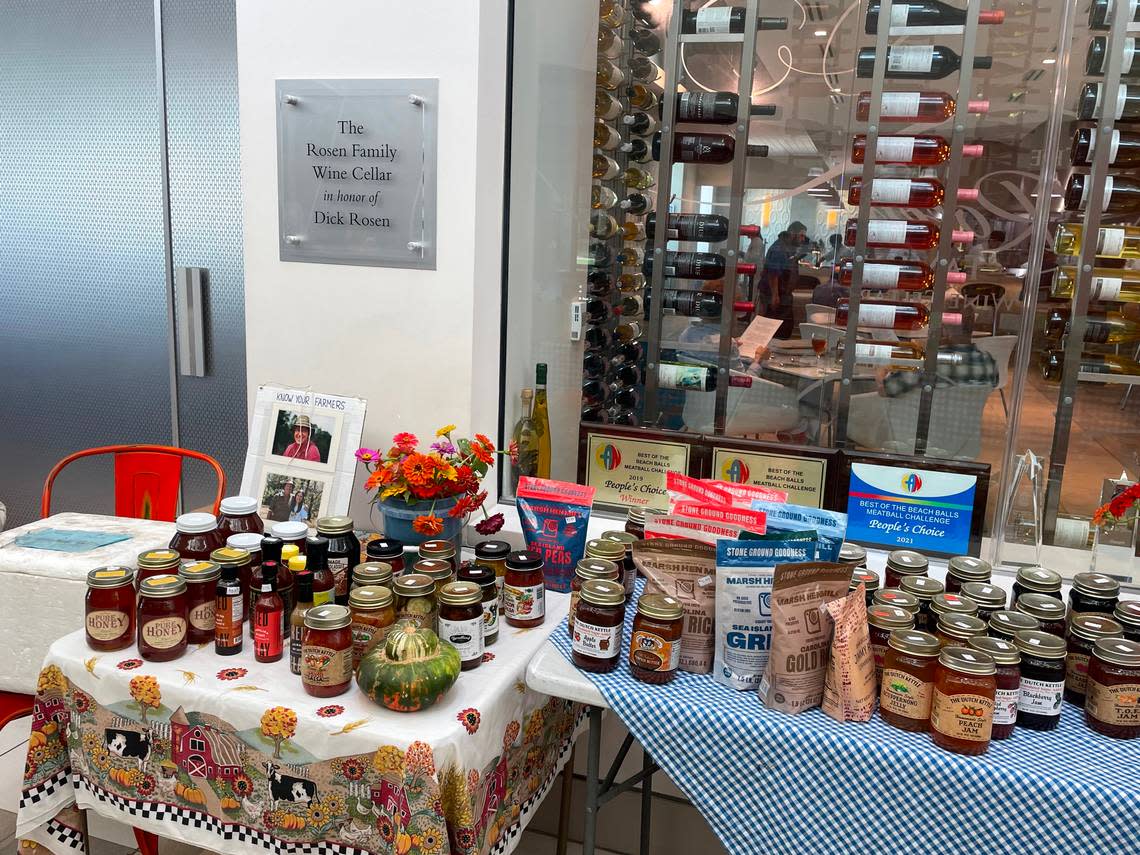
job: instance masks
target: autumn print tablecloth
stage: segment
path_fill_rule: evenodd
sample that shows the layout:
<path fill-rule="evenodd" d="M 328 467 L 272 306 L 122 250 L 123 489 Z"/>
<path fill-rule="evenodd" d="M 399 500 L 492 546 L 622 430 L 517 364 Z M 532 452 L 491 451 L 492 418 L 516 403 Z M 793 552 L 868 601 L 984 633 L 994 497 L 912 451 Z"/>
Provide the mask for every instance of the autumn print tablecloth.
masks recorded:
<path fill-rule="evenodd" d="M 285 855 L 356 855 L 363 852 L 434 855 L 511 852 L 526 824 L 560 770 L 583 713 L 578 706 L 529 691 L 524 682 L 526 664 L 567 612 L 568 595 L 550 594 L 546 624 L 528 631 L 504 627 L 479 668 L 464 675 L 436 706 L 418 713 L 394 713 L 374 704 L 354 686 L 343 696 L 325 700 L 308 696 L 285 662 L 256 664 L 249 644 L 239 656 L 218 657 L 209 644 L 169 663 L 144 662 L 134 649 L 100 655 L 87 648 L 81 631 L 53 643 L 40 675 L 16 834 L 62 854 L 83 851 L 84 841 L 76 805 L 152 832 L 228 853 L 281 853 Z"/>

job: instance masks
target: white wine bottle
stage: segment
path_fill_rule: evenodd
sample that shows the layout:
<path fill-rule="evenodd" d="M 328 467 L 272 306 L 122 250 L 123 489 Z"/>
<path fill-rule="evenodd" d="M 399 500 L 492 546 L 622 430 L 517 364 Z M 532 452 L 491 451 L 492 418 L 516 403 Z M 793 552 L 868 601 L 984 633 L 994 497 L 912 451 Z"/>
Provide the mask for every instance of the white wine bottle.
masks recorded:
<path fill-rule="evenodd" d="M 1111 258 L 1140 259 L 1140 227 L 1103 227 L 1099 229 L 1095 252 L 1097 256 Z M 1068 223 L 1059 225 L 1055 240 L 1054 250 L 1059 256 L 1075 256 L 1080 254 L 1082 248 L 1083 226 L 1075 223 Z"/>
<path fill-rule="evenodd" d="M 1089 299 L 1110 302 L 1140 303 L 1140 271 L 1127 269 L 1105 268 L 1093 268 Z M 1051 288 L 1051 296 L 1070 299 L 1075 295 L 1078 272 L 1075 267 L 1062 267 L 1056 271 Z"/>
<path fill-rule="evenodd" d="M 1140 363 L 1128 357 L 1113 354 L 1083 353 L 1080 358 L 1080 372 L 1096 374 L 1124 376 L 1140 376 Z M 1064 360 L 1064 351 L 1049 349 L 1042 356 L 1042 377 L 1049 382 L 1060 382 Z"/>

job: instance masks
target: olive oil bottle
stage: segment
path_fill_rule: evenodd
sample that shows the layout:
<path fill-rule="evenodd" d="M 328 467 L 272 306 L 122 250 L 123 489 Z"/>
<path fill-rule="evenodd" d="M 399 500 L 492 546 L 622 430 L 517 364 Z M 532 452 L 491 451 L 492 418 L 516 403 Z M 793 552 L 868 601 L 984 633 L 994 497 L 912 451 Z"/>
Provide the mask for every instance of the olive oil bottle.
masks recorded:
<path fill-rule="evenodd" d="M 532 417 L 537 441 L 537 464 L 535 468 L 535 476 L 541 478 L 550 478 L 551 472 L 551 447 L 547 387 L 547 364 L 540 363 L 536 365 L 536 383 L 533 413 Z"/>

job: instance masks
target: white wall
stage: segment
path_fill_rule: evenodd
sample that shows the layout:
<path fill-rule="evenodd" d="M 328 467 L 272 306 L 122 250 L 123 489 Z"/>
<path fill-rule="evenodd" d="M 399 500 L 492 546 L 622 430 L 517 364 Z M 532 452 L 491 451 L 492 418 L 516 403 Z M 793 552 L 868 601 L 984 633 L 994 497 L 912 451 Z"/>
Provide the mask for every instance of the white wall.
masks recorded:
<path fill-rule="evenodd" d="M 387 447 L 394 432 L 404 429 L 428 436 L 445 421 L 493 436 L 497 430 L 506 21 L 506 0 L 417 0 L 413 3 L 369 2 L 312 3 L 307 0 L 237 0 L 237 14 L 244 225 L 248 400 L 253 403 L 257 386 L 271 382 L 368 399 L 363 445 Z M 275 78 L 355 78 L 435 77 L 439 79 L 437 271 L 426 271 L 281 262 L 278 257 Z M 366 496 L 358 487 L 349 513 L 363 526 L 369 515 Z"/>

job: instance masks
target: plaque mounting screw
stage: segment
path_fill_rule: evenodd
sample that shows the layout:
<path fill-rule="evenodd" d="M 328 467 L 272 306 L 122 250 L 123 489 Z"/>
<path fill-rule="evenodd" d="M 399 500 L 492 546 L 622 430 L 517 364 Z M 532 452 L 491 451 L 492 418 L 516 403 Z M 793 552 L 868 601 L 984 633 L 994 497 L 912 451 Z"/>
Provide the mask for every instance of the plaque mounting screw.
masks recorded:
<path fill-rule="evenodd" d="M 424 106 L 424 98 L 416 94 L 413 93 L 408 95 L 408 100 L 410 104 L 417 106 Z"/>
<path fill-rule="evenodd" d="M 298 235 L 286 235 L 284 239 L 287 244 L 292 245 L 298 245 L 301 241 L 301 237 Z"/>
<path fill-rule="evenodd" d="M 286 94 L 283 99 L 285 104 L 292 106 L 296 106 L 299 102 L 298 97 L 294 95 Z"/>
<path fill-rule="evenodd" d="M 409 252 L 418 253 L 422 253 L 425 245 L 421 242 L 416 242 L 412 241 L 407 243 L 407 248 Z"/>

